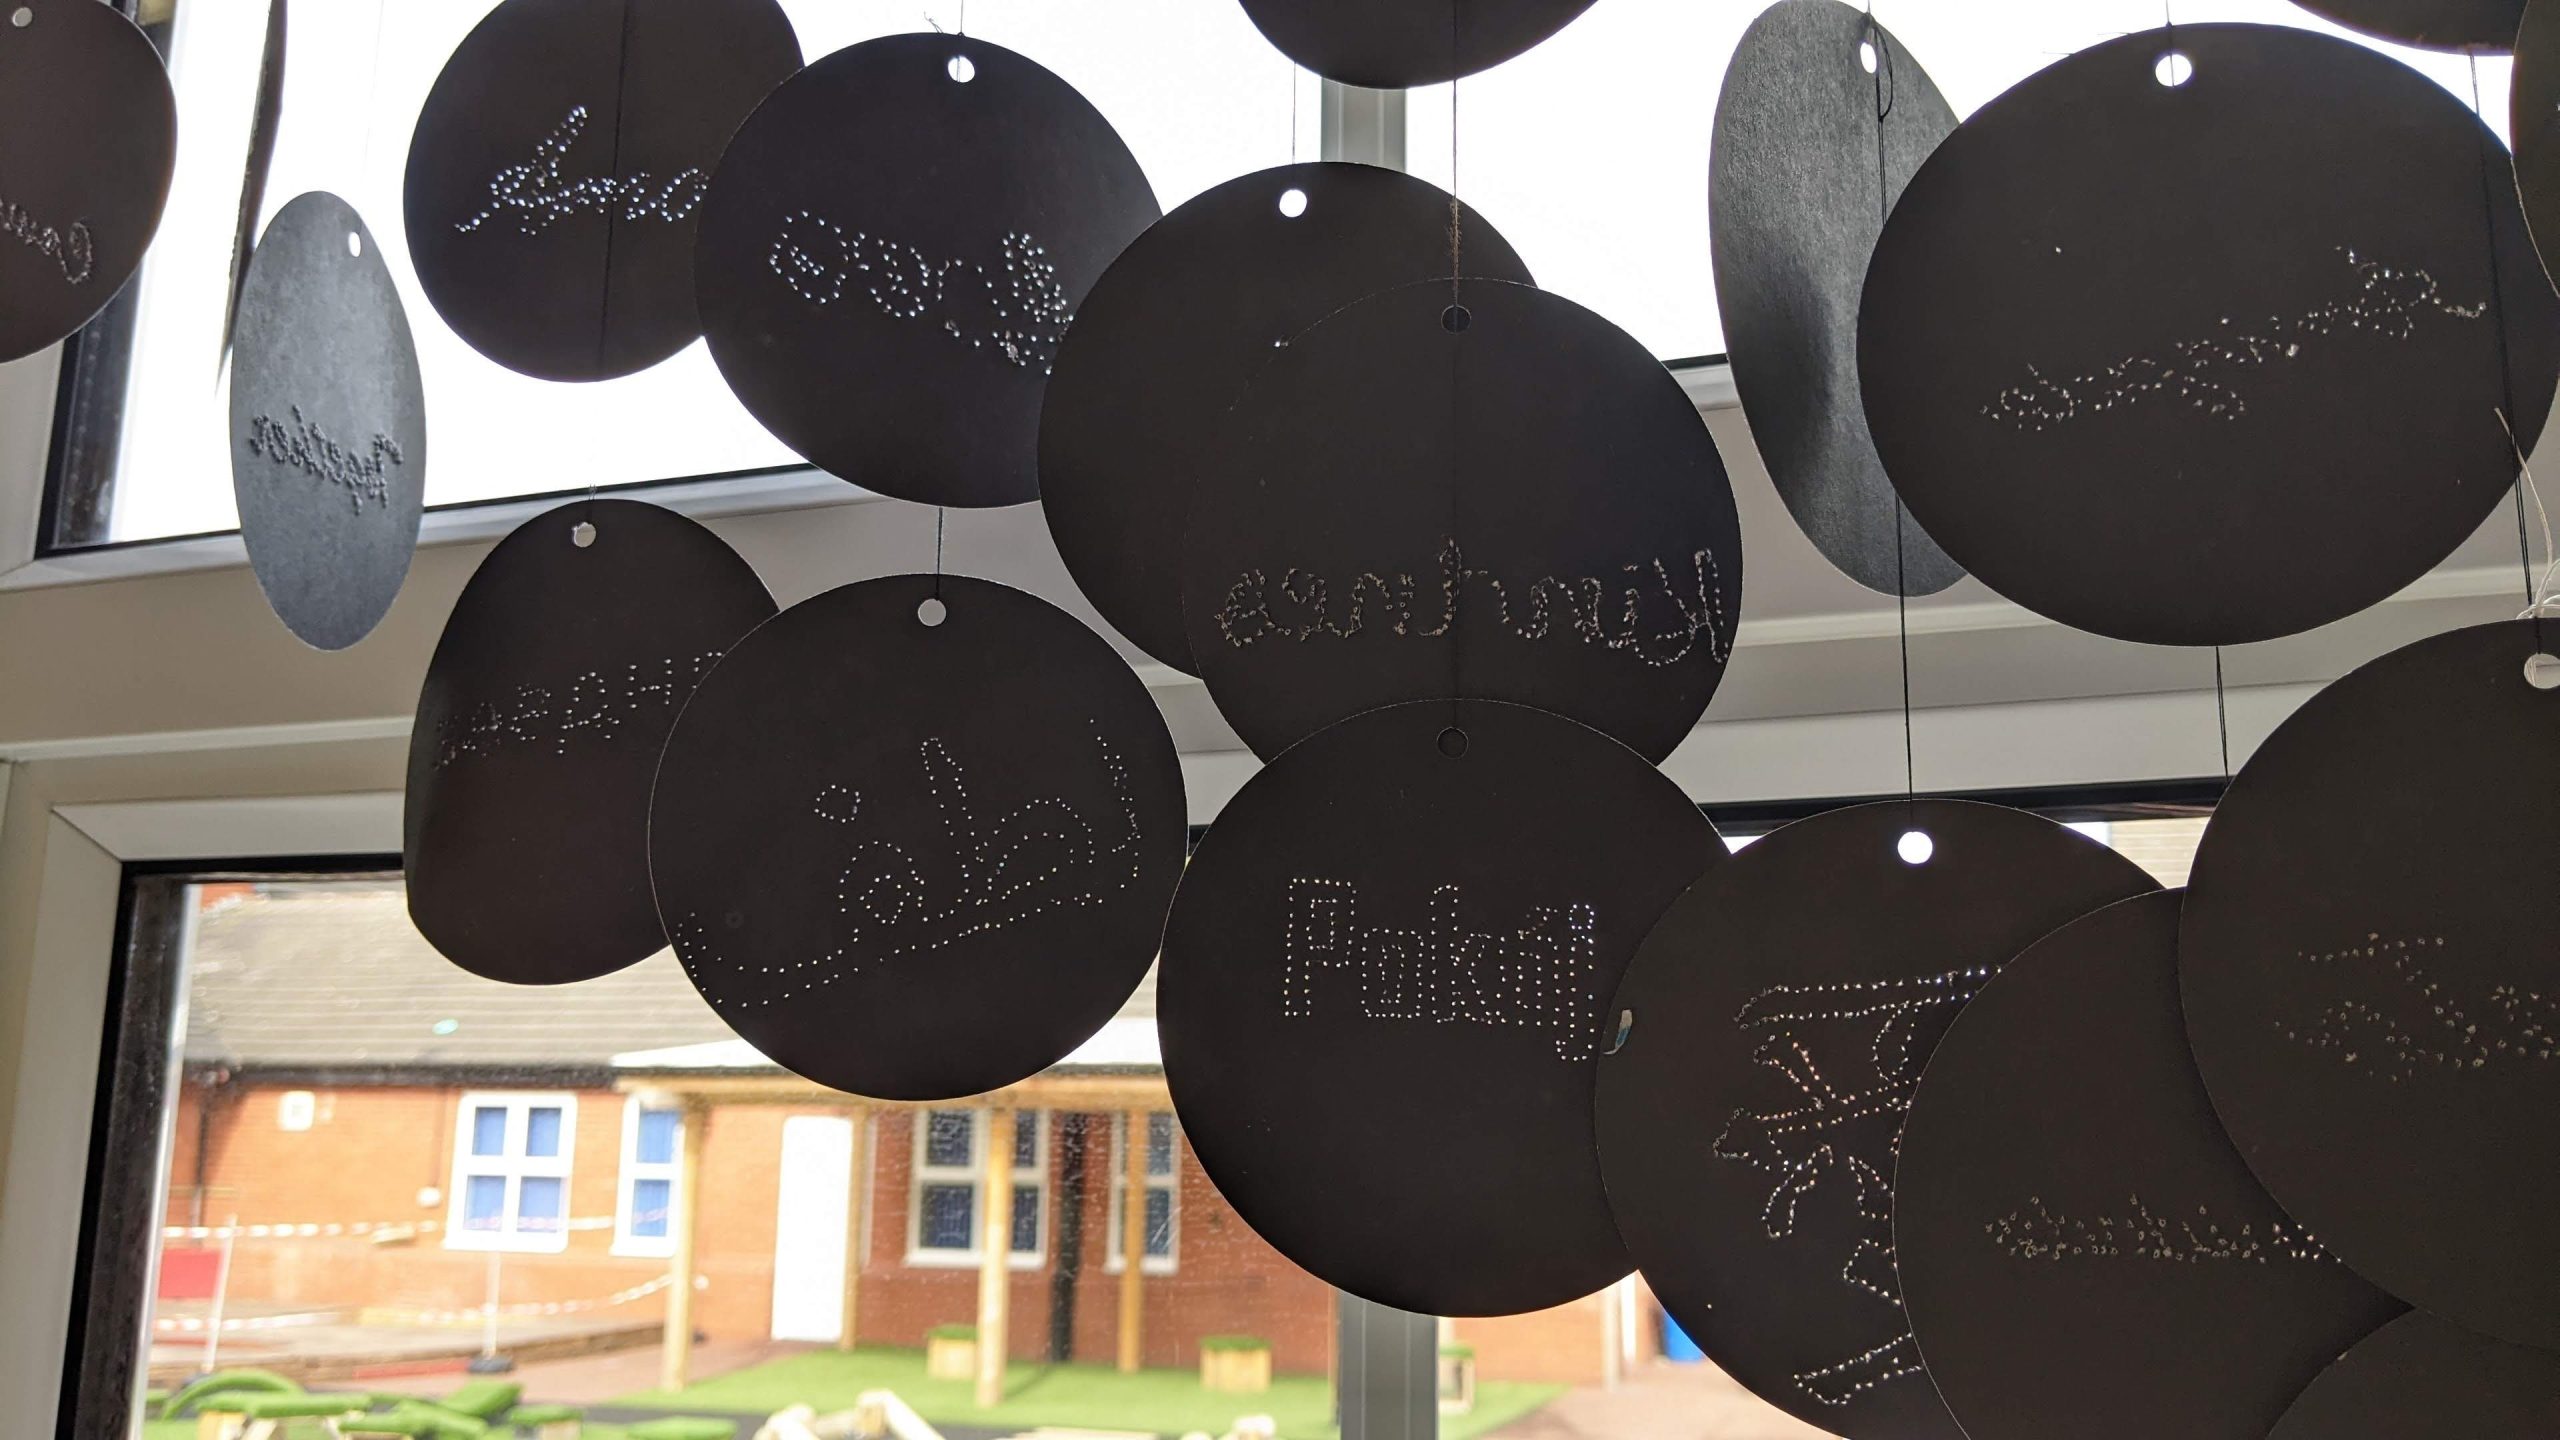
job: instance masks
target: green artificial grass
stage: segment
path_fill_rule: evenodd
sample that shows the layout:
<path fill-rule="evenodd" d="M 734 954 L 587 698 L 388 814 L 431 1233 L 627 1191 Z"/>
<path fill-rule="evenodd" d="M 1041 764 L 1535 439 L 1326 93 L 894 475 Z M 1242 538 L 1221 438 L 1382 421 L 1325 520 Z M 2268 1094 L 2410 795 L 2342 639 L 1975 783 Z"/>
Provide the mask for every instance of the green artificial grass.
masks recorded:
<path fill-rule="evenodd" d="M 1124 1376 L 1108 1365 L 1014 1363 L 1008 1367 L 1006 1400 L 991 1409 L 975 1407 L 970 1382 L 928 1380 L 922 1351 L 864 1346 L 854 1352 L 810 1351 L 698 1382 L 675 1394 L 648 1391 L 611 1402 L 618 1407 L 766 1415 L 803 1402 L 823 1414 L 852 1407 L 864 1390 L 890 1389 L 931 1423 L 961 1426 L 1028 1429 L 1043 1425 L 1150 1431 L 1169 1437 L 1196 1431 L 1222 1436 L 1239 1416 L 1268 1413 L 1276 1420 L 1280 1440 L 1336 1440 L 1331 1382 L 1323 1376 L 1276 1375 L 1269 1393 L 1227 1396 L 1202 1390 L 1196 1369 L 1155 1369 Z M 1471 1440 L 1546 1405 L 1567 1387 L 1484 1381 L 1469 1415 L 1442 1417 L 1442 1440 Z"/>
<path fill-rule="evenodd" d="M 1241 1352 L 1266 1351 L 1271 1348 L 1269 1341 L 1260 1337 L 1245 1335 L 1208 1335 L 1201 1338 L 1197 1344 L 1203 1352 Z"/>
<path fill-rule="evenodd" d="M 142 1427 L 142 1440 L 195 1440 L 197 1429 L 195 1420 L 147 1420 Z M 327 1432 L 317 1421 L 295 1421 L 287 1424 L 282 1431 L 287 1440 L 321 1440 Z M 583 1440 L 626 1440 L 624 1429 L 616 1425 L 587 1422 L 583 1429 Z M 503 1426 L 491 1428 L 491 1436 L 505 1440 L 509 1433 Z"/>

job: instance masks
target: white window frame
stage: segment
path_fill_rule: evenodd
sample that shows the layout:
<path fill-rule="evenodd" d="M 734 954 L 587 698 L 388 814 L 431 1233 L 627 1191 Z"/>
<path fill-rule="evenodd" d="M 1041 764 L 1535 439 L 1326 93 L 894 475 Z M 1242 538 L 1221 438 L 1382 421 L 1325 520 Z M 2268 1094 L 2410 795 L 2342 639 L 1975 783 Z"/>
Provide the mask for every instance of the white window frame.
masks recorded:
<path fill-rule="evenodd" d="M 566 1251 L 572 1221 L 571 1180 L 577 1137 L 577 1098 L 574 1092 L 505 1092 L 466 1091 L 457 1103 L 444 1247 L 451 1250 L 558 1253 Z M 550 1233 L 518 1230 L 521 1182 L 528 1178 L 557 1178 L 562 1188 L 561 1228 Z M 465 1221 L 469 1177 L 500 1174 L 506 1183 L 498 1231 L 468 1230 Z M 560 1154 L 548 1158 L 523 1154 L 531 1110 L 557 1107 L 561 1112 Z M 502 1108 L 507 1115 L 501 1156 L 475 1156 L 471 1150 L 477 1109 Z"/>
<path fill-rule="evenodd" d="M 987 1208 L 981 1178 L 986 1152 L 989 1109 L 935 1105 L 909 1111 L 912 1155 L 907 1196 L 906 1265 L 911 1268 L 974 1269 L 981 1265 Z M 1015 1111 L 1017 1130 L 1026 1118 L 1040 1126 L 1031 1166 L 1014 1166 L 1009 1173 L 1011 1186 L 1036 1186 L 1039 1210 L 1035 1226 L 1035 1247 L 1029 1251 L 1008 1251 L 1008 1270 L 1037 1271 L 1047 1264 L 1050 1133 L 1048 1112 L 1036 1110 Z M 966 1250 L 926 1248 L 921 1245 L 922 1191 L 928 1185 L 966 1185 L 972 1194 L 970 1244 Z M 969 1162 L 962 1167 L 928 1165 L 926 1149 L 932 1113 L 963 1113 L 972 1117 Z"/>
<path fill-rule="evenodd" d="M 1165 1256 L 1144 1255 L 1140 1273 L 1147 1275 L 1172 1275 L 1178 1272 L 1181 1228 L 1180 1182 L 1182 1167 L 1180 1129 L 1171 1112 L 1149 1112 L 1150 1124 L 1160 1114 L 1173 1131 L 1168 1170 L 1162 1176 L 1149 1171 L 1144 1188 L 1150 1193 L 1161 1191 L 1168 1196 L 1168 1247 Z M 1110 1155 L 1110 1179 L 1105 1273 L 1118 1274 L 1125 1268 L 1124 1225 L 1127 1168 L 1128 1118 L 1126 1112 L 1114 1114 Z"/>
<path fill-rule="evenodd" d="M 663 1236 L 638 1236 L 631 1232 L 636 1213 L 636 1185 L 643 1180 L 663 1180 L 669 1185 L 669 1205 L 672 1210 L 683 1157 L 684 1115 L 680 1106 L 650 1103 L 641 1095 L 628 1097 L 624 1110 L 612 1253 L 618 1256 L 667 1258 L 673 1255 L 675 1236 L 672 1222 Z M 639 1157 L 640 1123 L 644 1112 L 672 1113 L 676 1118 L 674 1145 L 666 1162 L 643 1162 Z"/>

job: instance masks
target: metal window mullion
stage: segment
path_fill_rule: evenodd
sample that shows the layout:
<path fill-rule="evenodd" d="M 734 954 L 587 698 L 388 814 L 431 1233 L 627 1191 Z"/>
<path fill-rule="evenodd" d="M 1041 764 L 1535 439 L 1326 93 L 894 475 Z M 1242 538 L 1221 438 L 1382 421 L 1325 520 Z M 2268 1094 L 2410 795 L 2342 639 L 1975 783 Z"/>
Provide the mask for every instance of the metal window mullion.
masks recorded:
<path fill-rule="evenodd" d="M 1372 164 L 1401 171 L 1407 169 L 1406 128 L 1407 92 L 1402 90 L 1372 90 L 1323 79 L 1321 86 L 1319 155 L 1325 160 Z"/>

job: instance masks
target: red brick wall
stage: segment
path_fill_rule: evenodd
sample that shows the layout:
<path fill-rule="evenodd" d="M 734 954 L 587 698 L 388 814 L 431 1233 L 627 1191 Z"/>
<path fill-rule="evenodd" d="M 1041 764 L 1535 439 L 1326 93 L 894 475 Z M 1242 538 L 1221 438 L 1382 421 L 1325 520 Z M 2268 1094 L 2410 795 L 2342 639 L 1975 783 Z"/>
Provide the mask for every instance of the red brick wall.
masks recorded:
<path fill-rule="evenodd" d="M 277 1124 L 281 1086 L 240 1085 L 181 1093 L 169 1223 L 188 1224 L 199 1112 L 214 1094 L 206 1136 L 206 1223 L 264 1224 L 449 1221 L 452 1156 L 461 1088 L 322 1089 L 309 1131 L 287 1132 Z M 1330 1290 L 1271 1250 L 1223 1203 L 1185 1146 L 1179 1170 L 1178 1273 L 1143 1277 L 1145 1365 L 1193 1367 L 1203 1334 L 1248 1333 L 1272 1340 L 1278 1370 L 1325 1374 L 1333 1364 Z M 843 1115 L 841 1109 L 738 1106 L 715 1110 L 705 1133 L 701 1223 L 697 1231 L 697 1327 L 721 1338 L 763 1337 L 770 1327 L 783 1123 L 795 1113 Z M 354 1237 L 240 1240 L 234 1254 L 230 1293 L 246 1299 L 317 1305 L 461 1309 L 481 1304 L 487 1280 L 487 1252 L 445 1249 L 441 1229 L 389 1246 Z M 877 1113 L 868 1139 L 874 1188 L 862 1250 L 858 1334 L 863 1343 L 920 1346 L 931 1326 L 976 1320 L 977 1270 L 915 1267 L 906 1263 L 914 1117 L 906 1111 Z M 500 1303 L 594 1299 L 663 1275 L 664 1259 L 613 1256 L 610 1227 L 572 1230 L 563 1254 L 505 1253 L 501 1260 Z M 1075 1359 L 1109 1364 L 1116 1354 L 1119 1277 L 1106 1271 L 1111 1159 L 1109 1117 L 1090 1122 L 1073 1351 Z M 615 1211 L 625 1097 L 608 1091 L 578 1091 L 570 1192 L 572 1219 L 609 1218 Z M 1064 1143 L 1054 1114 L 1044 1126 L 1051 1175 L 1043 1194 L 1049 1262 L 1012 1275 L 1008 1348 L 1017 1359 L 1045 1359 Z M 652 1320 L 662 1313 L 653 1295 L 611 1313 Z M 418 1205 L 424 1186 L 440 1192 L 435 1206 Z"/>

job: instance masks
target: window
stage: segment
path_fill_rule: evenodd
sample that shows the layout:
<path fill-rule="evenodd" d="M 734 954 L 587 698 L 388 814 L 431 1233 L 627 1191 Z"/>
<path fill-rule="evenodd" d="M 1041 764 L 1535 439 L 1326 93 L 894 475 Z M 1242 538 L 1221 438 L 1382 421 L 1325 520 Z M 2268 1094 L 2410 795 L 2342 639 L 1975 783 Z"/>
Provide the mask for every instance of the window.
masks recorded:
<path fill-rule="evenodd" d="M 927 1110 L 914 1113 L 914 1169 L 910 1192 L 909 1264 L 971 1266 L 979 1263 L 980 1175 L 987 1129 L 986 1112 L 975 1110 Z M 1044 1112 L 1016 1112 L 1012 1164 L 1013 1198 L 1010 1264 L 1017 1269 L 1037 1268 L 1045 1258 L 1046 1151 L 1042 1143 Z"/>
<path fill-rule="evenodd" d="M 701 343 L 634 377 L 588 385 L 550 384 L 514 374 L 481 357 L 440 321 L 418 287 L 407 253 L 400 199 L 409 138 L 422 102 L 450 53 L 498 0 L 383 0 L 293 8 L 282 117 L 264 206 L 267 216 L 303 190 L 332 189 L 363 213 L 396 279 L 414 332 L 435 432 L 427 502 L 439 506 L 608 486 L 802 467 L 733 400 Z M 78 470 L 53 478 L 64 530 L 46 538 L 56 550 L 226 530 L 236 523 L 230 485 L 204 483 L 208 460 L 220 469 L 227 413 L 214 369 L 262 47 L 264 7 L 177 0 L 167 35 L 183 151 L 161 228 L 135 285 L 129 341 L 92 355 Z M 1021 52 L 1067 78 L 1105 114 L 1136 154 L 1166 209 L 1236 174 L 1318 154 L 1318 84 L 1270 48 L 1238 5 L 1191 0 L 918 0 L 907 7 L 782 0 L 809 58 L 895 31 L 954 28 Z"/>
<path fill-rule="evenodd" d="M 1456 83 L 1408 93 L 1407 167 L 1419 176 L 1455 189 L 1516 248 L 1540 285 L 1607 316 L 1667 360 L 1719 354 L 1725 347 L 1709 261 L 1708 185 L 1712 124 L 1724 62 L 1761 8 L 1758 4 L 1719 5 L 1693 0 L 1608 0 L 1526 55 Z M 2162 0 L 1885 0 L 1874 12 L 1923 64 L 1959 116 L 1967 115 L 2031 73 L 2076 50 L 2163 23 Z M 2249 21 L 2323 31 L 2370 45 L 2432 76 L 2469 103 L 2473 62 L 2356 37 L 2284 0 L 2176 0 L 2176 22 Z M 2506 125 L 2508 58 L 2477 61 L 2482 111 L 2503 134 Z"/>
<path fill-rule="evenodd" d="M 673 1252 L 672 1214 L 681 1153 L 682 1113 L 679 1109 L 654 1107 L 635 1096 L 625 1106 L 621 1168 L 618 1189 L 614 1252 L 622 1255 L 665 1256 Z"/>
<path fill-rule="evenodd" d="M 567 1198 L 575 1124 L 575 1095 L 561 1092 L 540 1094 L 467 1093 L 460 1102 L 449 1214 L 445 1226 L 445 1246 L 457 1249 L 556 1252 L 566 1249 L 568 1230 Z"/>
<path fill-rule="evenodd" d="M 1178 1145 L 1175 1117 L 1164 1112 L 1147 1115 L 1144 1202 L 1144 1273 L 1171 1274 L 1177 1269 Z M 1125 1266 L 1125 1219 L 1127 1163 L 1127 1116 L 1114 1116 L 1111 1161 L 1111 1197 L 1107 1268 L 1115 1273 Z"/>

